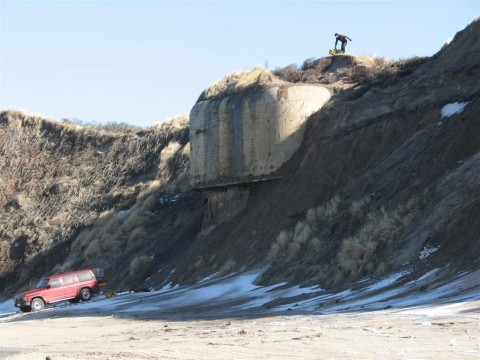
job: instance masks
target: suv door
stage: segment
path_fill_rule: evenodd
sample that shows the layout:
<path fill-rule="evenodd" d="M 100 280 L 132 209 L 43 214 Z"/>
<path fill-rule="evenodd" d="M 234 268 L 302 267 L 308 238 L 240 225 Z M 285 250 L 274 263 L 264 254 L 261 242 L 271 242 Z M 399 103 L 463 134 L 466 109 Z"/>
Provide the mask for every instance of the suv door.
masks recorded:
<path fill-rule="evenodd" d="M 75 298 L 78 294 L 78 280 L 76 276 L 72 274 L 73 275 L 67 275 L 62 278 L 63 282 L 63 288 L 62 286 L 64 297 L 64 299 L 70 299 Z"/>
<path fill-rule="evenodd" d="M 64 299 L 64 295 L 62 287 L 62 282 L 60 278 L 54 278 L 49 280 L 49 285 L 48 283 L 47 288 L 42 294 L 44 299 L 47 303 L 63 300 Z"/>

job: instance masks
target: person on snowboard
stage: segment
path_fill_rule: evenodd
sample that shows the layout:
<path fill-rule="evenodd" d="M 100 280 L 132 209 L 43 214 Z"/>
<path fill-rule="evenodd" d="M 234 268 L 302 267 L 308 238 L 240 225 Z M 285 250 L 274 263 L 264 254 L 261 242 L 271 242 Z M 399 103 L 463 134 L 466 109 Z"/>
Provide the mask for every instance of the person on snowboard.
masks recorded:
<path fill-rule="evenodd" d="M 341 50 L 344 54 L 345 52 L 346 45 L 347 43 L 347 39 L 350 41 L 352 41 L 348 36 L 336 33 L 335 34 L 336 39 L 335 44 L 335 50 L 337 50 L 337 44 L 339 40 L 341 43 Z"/>

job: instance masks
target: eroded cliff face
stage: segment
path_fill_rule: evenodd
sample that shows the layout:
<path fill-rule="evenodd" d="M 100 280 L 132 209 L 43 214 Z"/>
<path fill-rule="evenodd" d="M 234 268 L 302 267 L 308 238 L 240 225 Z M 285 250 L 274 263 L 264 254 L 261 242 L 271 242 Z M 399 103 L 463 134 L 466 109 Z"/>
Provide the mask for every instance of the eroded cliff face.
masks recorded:
<path fill-rule="evenodd" d="M 259 177 L 267 176 L 277 170 L 289 159 L 302 143 L 306 119 L 313 113 L 319 110 L 331 97 L 330 90 L 321 86 L 302 86 L 283 85 L 251 91 L 246 93 L 242 92 L 214 99 L 199 101 L 193 108 L 190 115 L 191 158 L 190 179 L 192 185 L 197 188 L 223 186 L 231 184 L 247 183 Z"/>
<path fill-rule="evenodd" d="M 385 74 L 337 92 L 325 106 L 309 118 L 303 142 L 291 158 L 273 174 L 279 180 L 269 183 L 251 184 L 247 203 L 232 219 L 217 227 L 185 256 L 186 263 L 192 263 L 198 256 L 206 260 L 195 270 L 198 277 L 214 273 L 221 260 L 248 266 L 260 264 L 271 266 L 262 279 L 272 283 L 284 281 L 335 286 L 364 277 L 380 276 L 386 272 L 409 269 L 417 275 L 440 267 L 436 282 L 446 281 L 462 270 L 478 269 L 480 245 L 478 240 L 479 222 L 474 220 L 480 213 L 479 123 L 480 105 L 480 21 L 476 20 L 433 57 L 399 66 L 392 62 Z M 303 79 L 306 75 L 314 81 L 322 81 L 322 71 L 310 68 L 297 77 Z M 420 257 L 423 249 L 437 249 L 434 255 L 427 258 Z M 444 110 L 457 106 L 460 110 L 447 116 Z M 211 262 L 208 256 L 214 250 L 216 257 Z M 349 72 L 358 77 L 354 65 Z"/>
<path fill-rule="evenodd" d="M 156 288 L 171 284 L 195 282 L 213 274 L 220 276 L 254 267 L 268 267 L 261 280 L 266 283 L 292 282 L 337 287 L 360 278 L 380 276 L 386 272 L 404 270 L 407 263 L 414 275 L 438 269 L 434 282 L 444 282 L 460 272 L 479 268 L 480 196 L 480 21 L 476 21 L 455 36 L 451 43 L 431 58 L 386 64 L 372 60 L 359 65 L 355 57 L 321 59 L 294 73 L 297 82 L 310 82 L 312 86 L 290 84 L 280 81 L 247 88 L 244 92 L 230 92 L 231 82 L 220 88 L 221 97 L 207 92 L 192 110 L 190 155 L 186 125 L 179 129 L 147 130 L 132 134 L 115 135 L 83 130 L 76 131 L 13 113 L 0 115 L 0 260 L 0 289 L 7 289 L 4 294 L 21 289 L 31 278 L 85 266 L 106 266 L 114 286 L 122 286 L 129 280 Z M 176 184 L 185 184 L 189 155 L 193 185 L 204 191 L 182 190 Z M 421 250 L 436 251 L 427 258 L 420 258 Z M 453 107 L 462 109 L 445 116 L 445 109 Z M 257 181 L 268 178 L 276 181 Z"/>

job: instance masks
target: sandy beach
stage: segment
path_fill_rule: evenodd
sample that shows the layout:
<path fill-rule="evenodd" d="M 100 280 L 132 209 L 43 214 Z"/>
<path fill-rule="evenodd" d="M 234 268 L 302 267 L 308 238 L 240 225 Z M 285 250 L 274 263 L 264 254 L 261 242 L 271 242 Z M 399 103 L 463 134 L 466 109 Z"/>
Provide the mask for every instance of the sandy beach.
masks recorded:
<path fill-rule="evenodd" d="M 480 359 L 480 323 L 478 315 L 464 314 L 452 316 L 433 316 L 412 314 L 395 311 L 374 312 L 321 315 L 288 315 L 248 318 L 169 320 L 158 319 L 140 320 L 134 315 L 119 317 L 115 315 L 65 316 L 53 313 L 42 317 L 15 315 L 2 319 L 0 323 L 1 357 L 5 359 L 44 359 L 56 360 L 81 359 L 311 359 Z"/>

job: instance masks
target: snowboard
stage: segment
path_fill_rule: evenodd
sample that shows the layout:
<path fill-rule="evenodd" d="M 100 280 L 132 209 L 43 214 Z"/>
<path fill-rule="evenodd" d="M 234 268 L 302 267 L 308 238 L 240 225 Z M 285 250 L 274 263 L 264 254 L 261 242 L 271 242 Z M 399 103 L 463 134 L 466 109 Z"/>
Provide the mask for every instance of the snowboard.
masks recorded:
<path fill-rule="evenodd" d="M 330 51 L 329 49 L 329 54 L 333 56 L 334 55 L 338 55 L 343 54 L 345 53 L 341 50 L 339 50 L 331 49 Z"/>

